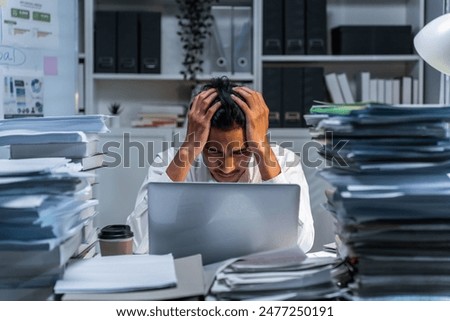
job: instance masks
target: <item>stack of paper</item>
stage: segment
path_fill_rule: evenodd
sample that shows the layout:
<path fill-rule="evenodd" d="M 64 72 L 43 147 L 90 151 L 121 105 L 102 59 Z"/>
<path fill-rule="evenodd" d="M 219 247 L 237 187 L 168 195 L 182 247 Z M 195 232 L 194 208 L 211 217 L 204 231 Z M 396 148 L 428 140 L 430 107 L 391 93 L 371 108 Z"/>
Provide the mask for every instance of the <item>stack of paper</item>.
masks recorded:
<path fill-rule="evenodd" d="M 88 260 L 79 260 L 74 262 L 68 266 L 63 278 L 56 283 L 54 292 L 59 294 L 72 293 L 112 293 L 175 287 L 177 282 L 173 257 L 170 253 L 166 255 L 123 255 L 98 257 Z"/>
<path fill-rule="evenodd" d="M 72 161 L 82 165 L 83 170 L 91 170 L 102 166 L 104 158 L 98 142 L 98 133 L 103 133 L 108 131 L 106 124 L 106 120 L 107 116 L 101 115 L 93 115 L 83 116 L 78 116 L 45 117 L 39 118 L 21 118 L 4 120 L 0 121 L 0 145 L 10 145 L 11 155 L 11 159 L 16 159 L 46 157 L 63 157 L 72 159 Z"/>
<path fill-rule="evenodd" d="M 79 172 L 80 167 L 63 158 L 44 158 L 40 159 L 12 160 L 0 160 L 0 258 L 0 300 L 45 299 L 52 293 L 53 286 L 60 276 L 65 264 L 81 243 L 81 232 L 84 222 L 91 217 L 83 215 L 97 204 L 97 200 L 87 200 L 79 199 L 75 196 L 80 185 L 85 186 L 88 174 Z"/>
<path fill-rule="evenodd" d="M 335 298 L 342 293 L 332 281 L 331 274 L 332 267 L 337 263 L 337 259 L 332 257 L 308 257 L 298 248 L 290 248 L 292 249 L 277 250 L 251 255 L 227 262 L 223 268 L 219 270 L 210 291 L 212 298 L 219 300 L 311 300 Z"/>
<path fill-rule="evenodd" d="M 323 139 L 324 145 L 320 152 L 327 161 L 328 167 L 319 173 L 334 187 L 326 191 L 327 201 L 326 206 L 335 217 L 339 254 L 346 259 L 354 273 L 348 284 L 353 299 L 435 299 L 450 298 L 450 215 L 448 208 L 450 197 L 450 139 L 448 123 L 450 119 L 450 106 L 406 106 L 368 105 L 365 109 L 353 111 L 345 115 L 330 114 L 316 125 L 314 133 Z"/>
<path fill-rule="evenodd" d="M 154 105 L 150 106 L 143 106 L 138 114 L 138 119 L 132 120 L 131 123 L 132 127 L 180 127 L 185 120 L 186 108 L 181 105 L 166 105 L 168 106 L 160 105 Z"/>
<path fill-rule="evenodd" d="M 0 145 L 10 145 L 10 159 L 21 159 L 54 158 L 65 158 L 69 159 L 84 172 L 91 173 L 85 178 L 89 184 L 79 184 L 75 197 L 79 202 L 90 203 L 97 202 L 93 199 L 93 184 L 97 183 L 96 178 L 96 169 L 103 166 L 104 156 L 100 146 L 98 134 L 107 132 L 106 120 L 108 116 L 102 115 L 79 115 L 75 116 L 68 116 L 33 118 L 21 118 L 4 120 L 0 120 Z M 96 215 L 95 206 L 81 209 L 80 216 L 86 219 L 82 232 L 82 243 L 74 254 L 78 257 L 89 257 L 96 254 L 97 233 L 92 218 Z M 53 184 L 50 188 L 58 187 Z"/>

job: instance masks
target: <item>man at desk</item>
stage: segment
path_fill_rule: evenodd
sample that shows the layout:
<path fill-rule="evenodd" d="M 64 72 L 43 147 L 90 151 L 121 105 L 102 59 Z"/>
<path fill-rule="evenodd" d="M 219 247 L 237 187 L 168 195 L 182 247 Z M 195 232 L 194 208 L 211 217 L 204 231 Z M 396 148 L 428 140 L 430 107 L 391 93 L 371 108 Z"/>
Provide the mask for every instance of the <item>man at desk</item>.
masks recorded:
<path fill-rule="evenodd" d="M 188 115 L 188 123 L 185 141 L 178 150 L 171 148 L 157 155 L 138 194 L 134 211 L 129 215 L 127 222 L 135 233 L 135 253 L 144 253 L 148 251 L 147 183 L 156 181 L 169 182 L 236 182 L 259 183 L 292 183 L 300 185 L 301 189 L 298 226 L 299 230 L 298 244 L 305 253 L 311 249 L 314 239 L 314 230 L 309 198 L 308 185 L 298 157 L 291 151 L 278 146 L 271 147 L 267 138 L 269 109 L 260 93 L 245 87 L 237 87 L 225 77 L 214 79 L 203 87 L 202 91 L 194 97 Z"/>

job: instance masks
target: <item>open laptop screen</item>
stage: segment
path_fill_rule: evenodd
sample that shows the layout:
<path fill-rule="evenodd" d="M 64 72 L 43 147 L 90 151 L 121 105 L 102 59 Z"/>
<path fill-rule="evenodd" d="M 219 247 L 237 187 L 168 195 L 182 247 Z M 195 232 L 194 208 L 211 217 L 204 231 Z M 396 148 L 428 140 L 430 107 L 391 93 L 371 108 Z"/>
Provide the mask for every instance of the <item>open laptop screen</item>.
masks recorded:
<path fill-rule="evenodd" d="M 202 254 L 203 264 L 207 264 L 224 260 L 230 258 L 272 249 L 295 246 L 297 244 L 300 186 L 293 184 L 259 184 L 237 183 L 167 183 L 157 182 L 148 184 L 149 248 L 151 254 L 162 254 L 171 253 L 176 257 L 182 257 L 198 253 Z"/>

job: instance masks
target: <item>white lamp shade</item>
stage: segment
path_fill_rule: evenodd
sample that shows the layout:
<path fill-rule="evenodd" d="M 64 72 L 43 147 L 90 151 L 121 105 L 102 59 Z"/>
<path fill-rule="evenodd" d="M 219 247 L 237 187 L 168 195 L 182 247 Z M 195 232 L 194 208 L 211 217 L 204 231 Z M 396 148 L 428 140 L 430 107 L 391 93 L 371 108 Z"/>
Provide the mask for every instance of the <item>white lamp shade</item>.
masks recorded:
<path fill-rule="evenodd" d="M 423 29 L 414 37 L 414 45 L 419 55 L 430 65 L 439 71 L 448 75 L 450 75 L 450 12 L 433 20 L 423 27 Z"/>

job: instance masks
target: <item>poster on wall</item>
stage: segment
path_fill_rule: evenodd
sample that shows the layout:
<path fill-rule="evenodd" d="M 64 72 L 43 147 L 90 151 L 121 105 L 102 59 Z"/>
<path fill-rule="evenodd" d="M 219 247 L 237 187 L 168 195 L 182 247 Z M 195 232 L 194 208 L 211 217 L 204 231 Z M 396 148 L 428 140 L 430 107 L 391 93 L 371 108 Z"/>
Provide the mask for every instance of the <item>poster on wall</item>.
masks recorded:
<path fill-rule="evenodd" d="M 34 0 L 4 0 L 0 1 L 1 13 L 1 33 L 2 37 L 1 44 L 9 46 L 16 46 L 24 48 L 36 48 L 57 49 L 59 45 L 59 32 L 58 28 L 59 24 L 57 10 L 58 1 Z"/>
<path fill-rule="evenodd" d="M 1 92 L 1 101 L 3 105 L 5 119 L 10 118 L 44 116 L 44 98 L 43 75 L 32 71 L 21 70 L 13 73 L 5 73 L 2 75 L 3 81 L 3 89 Z"/>

